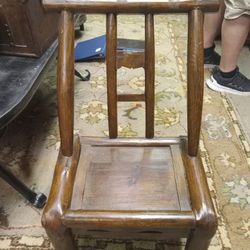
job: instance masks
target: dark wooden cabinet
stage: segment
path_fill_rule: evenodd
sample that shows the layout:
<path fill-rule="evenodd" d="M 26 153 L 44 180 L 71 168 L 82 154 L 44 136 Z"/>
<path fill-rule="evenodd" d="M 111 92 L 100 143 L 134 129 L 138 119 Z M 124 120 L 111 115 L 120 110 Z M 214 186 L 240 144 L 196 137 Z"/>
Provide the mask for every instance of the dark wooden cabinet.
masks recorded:
<path fill-rule="evenodd" d="M 46 50 L 55 39 L 57 34 L 58 13 L 46 13 L 42 6 L 41 0 L 0 0 L 0 54 L 18 55 L 38 57 Z"/>

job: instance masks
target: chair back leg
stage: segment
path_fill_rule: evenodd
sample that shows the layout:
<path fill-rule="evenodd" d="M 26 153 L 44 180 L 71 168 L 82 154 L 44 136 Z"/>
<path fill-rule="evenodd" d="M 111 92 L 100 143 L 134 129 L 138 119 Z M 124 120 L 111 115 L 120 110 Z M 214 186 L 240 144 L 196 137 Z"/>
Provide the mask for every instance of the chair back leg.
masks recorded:
<path fill-rule="evenodd" d="M 187 70 L 187 89 L 188 87 L 187 96 L 188 108 L 187 112 L 188 118 L 188 154 L 191 156 L 197 156 L 199 145 L 199 141 L 201 124 L 202 112 L 203 97 L 204 75 L 204 69 L 203 40 L 203 13 L 200 9 L 195 9 L 188 13 L 188 47 Z"/>
<path fill-rule="evenodd" d="M 154 34 L 154 18 L 153 14 L 150 13 L 145 15 L 145 59 L 146 57 L 145 64 L 145 96 L 146 118 L 146 138 L 153 138 L 154 136 L 154 112 L 155 96 L 154 98 L 155 92 L 155 55 Z"/>
<path fill-rule="evenodd" d="M 58 109 L 59 123 L 61 143 L 61 148 L 63 156 L 72 156 L 73 152 L 73 145 L 74 105 L 74 18 L 72 13 L 68 11 L 62 11 L 59 28 L 59 47 L 58 54 L 57 83 Z"/>
<path fill-rule="evenodd" d="M 107 48 L 106 55 L 107 77 L 107 86 L 108 108 L 108 112 L 109 132 L 109 137 L 112 138 L 116 138 L 118 133 L 117 122 L 117 64 L 116 62 L 117 58 L 116 54 L 117 46 L 117 18 L 116 14 L 107 14 L 106 21 L 106 31 L 107 35 L 106 50 Z"/>

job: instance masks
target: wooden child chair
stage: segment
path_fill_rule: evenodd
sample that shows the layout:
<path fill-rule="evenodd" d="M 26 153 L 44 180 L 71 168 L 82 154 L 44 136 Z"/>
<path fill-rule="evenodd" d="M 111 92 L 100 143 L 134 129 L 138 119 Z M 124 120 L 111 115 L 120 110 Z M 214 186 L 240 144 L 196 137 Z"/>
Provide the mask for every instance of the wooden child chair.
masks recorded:
<path fill-rule="evenodd" d="M 61 145 L 48 202 L 43 214 L 42 222 L 55 248 L 59 250 L 68 250 L 77 248 L 73 237 L 74 233 L 79 233 L 101 237 L 164 239 L 174 239 L 187 238 L 186 250 L 204 250 L 208 247 L 217 227 L 216 217 L 198 150 L 203 98 L 204 73 L 203 68 L 203 11 L 215 11 L 218 7 L 218 1 L 208 0 L 201 1 L 181 0 L 164 1 L 116 0 L 93 1 L 87 0 L 43 0 L 45 8 L 62 11 L 59 29 L 58 83 L 58 103 Z M 109 138 L 90 138 L 73 136 L 73 124 L 74 104 L 73 100 L 74 86 L 74 28 L 73 15 L 78 12 L 87 13 L 101 13 L 107 15 L 107 88 L 108 104 Z M 188 129 L 188 137 L 168 138 L 154 138 L 154 30 L 154 14 L 165 13 L 188 13 L 188 61 L 187 65 L 188 79 L 187 101 Z M 116 51 L 117 35 L 117 15 L 121 13 L 137 13 L 145 15 L 145 53 L 141 60 L 132 60 L 128 54 L 122 55 Z M 117 138 L 117 104 L 121 101 L 145 101 L 146 109 L 146 138 L 137 139 Z M 117 94 L 117 81 L 116 70 L 121 66 L 139 67 L 141 63 L 145 70 L 145 94 L 141 95 L 134 94 L 126 95 Z"/>

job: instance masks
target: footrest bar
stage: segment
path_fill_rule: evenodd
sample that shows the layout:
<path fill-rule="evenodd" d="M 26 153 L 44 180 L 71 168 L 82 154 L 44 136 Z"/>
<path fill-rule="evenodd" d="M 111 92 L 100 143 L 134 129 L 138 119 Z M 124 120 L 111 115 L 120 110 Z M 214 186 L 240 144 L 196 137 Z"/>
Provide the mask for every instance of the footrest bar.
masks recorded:
<path fill-rule="evenodd" d="M 112 224 L 113 227 L 119 226 L 120 227 L 131 227 L 129 228 L 137 227 L 148 228 L 152 227 L 157 228 L 165 228 L 169 227 L 174 228 L 180 228 L 187 227 L 194 228 L 195 224 L 195 217 L 192 211 L 168 211 L 170 212 L 162 211 L 99 211 L 77 210 L 71 211 L 66 211 L 63 217 L 63 223 L 67 226 L 75 226 L 73 227 L 92 225 L 96 224 L 96 226 L 105 226 L 106 224 L 110 226 Z M 181 221 L 181 223 L 176 223 L 179 222 Z"/>

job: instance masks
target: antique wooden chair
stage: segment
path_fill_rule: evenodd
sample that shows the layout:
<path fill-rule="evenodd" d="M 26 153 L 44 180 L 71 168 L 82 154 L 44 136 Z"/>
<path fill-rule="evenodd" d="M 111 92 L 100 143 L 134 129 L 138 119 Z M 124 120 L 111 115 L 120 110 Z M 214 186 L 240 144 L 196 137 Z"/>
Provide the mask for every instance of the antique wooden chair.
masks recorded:
<path fill-rule="evenodd" d="M 56 166 L 49 198 L 43 215 L 42 222 L 55 248 L 59 250 L 77 249 L 73 236 L 75 232 L 101 237 L 169 239 L 187 238 L 186 249 L 199 250 L 207 249 L 217 227 L 216 217 L 202 164 L 198 153 L 198 149 L 202 110 L 204 77 L 203 64 L 203 11 L 213 11 L 217 9 L 219 2 L 210 0 L 199 1 L 181 0 L 163 1 L 133 0 L 123 1 L 48 0 L 44 0 L 43 4 L 47 9 L 61 10 L 61 18 L 59 28 L 58 85 L 58 103 L 61 143 L 60 151 Z M 74 43 L 73 14 L 78 12 L 107 14 L 107 83 L 109 130 L 109 138 L 81 138 L 73 136 L 73 122 L 74 106 L 73 102 L 74 84 L 74 69 L 73 65 Z M 154 14 L 161 13 L 188 13 L 188 62 L 187 66 L 188 78 L 187 102 L 188 128 L 188 137 L 168 138 L 154 138 Z M 139 13 L 145 15 L 145 56 L 133 61 L 134 55 L 119 55 L 116 50 L 117 32 L 117 15 L 121 13 Z M 117 138 L 117 104 L 121 101 L 145 101 L 146 109 L 146 138 L 139 139 Z M 138 67 L 142 64 L 145 69 L 145 94 L 141 95 L 134 94 L 124 95 L 117 94 L 117 83 L 116 70 L 122 65 L 133 67 Z"/>

